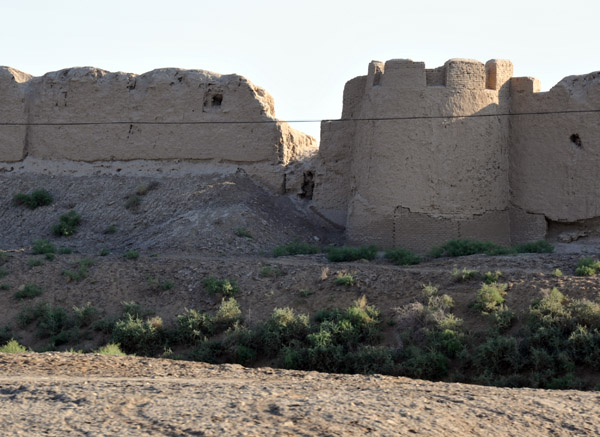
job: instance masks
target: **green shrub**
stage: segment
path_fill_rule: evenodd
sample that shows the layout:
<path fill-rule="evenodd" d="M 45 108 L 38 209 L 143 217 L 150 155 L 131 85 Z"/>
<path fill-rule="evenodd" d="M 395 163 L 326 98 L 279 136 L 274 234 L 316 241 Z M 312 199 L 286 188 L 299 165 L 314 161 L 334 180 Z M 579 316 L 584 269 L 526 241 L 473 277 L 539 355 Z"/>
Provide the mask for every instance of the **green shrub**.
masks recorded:
<path fill-rule="evenodd" d="M 9 284 L 1 284 L 0 286 L 0 290 L 1 290 L 5 291 L 10 289 L 11 288 Z"/>
<path fill-rule="evenodd" d="M 13 204 L 19 206 L 17 205 L 22 205 L 27 207 L 31 209 L 36 209 L 37 207 L 46 206 L 52 204 L 53 198 L 49 192 L 44 189 L 39 189 L 33 191 L 29 194 L 20 193 L 13 196 Z"/>
<path fill-rule="evenodd" d="M 9 341 L 4 345 L 0 347 L 0 353 L 26 353 L 30 352 L 27 348 L 19 344 L 16 340 L 12 339 Z"/>
<path fill-rule="evenodd" d="M 204 339 L 208 336 L 213 334 L 214 330 L 214 326 L 212 318 L 208 314 L 202 313 L 192 309 L 185 309 L 184 313 L 180 315 L 177 315 L 177 332 L 181 342 L 195 343 L 196 341 Z"/>
<path fill-rule="evenodd" d="M 286 256 L 306 254 L 315 254 L 319 252 L 319 248 L 318 246 L 296 240 L 288 244 L 276 247 L 273 252 L 273 256 L 277 257 L 282 256 Z"/>
<path fill-rule="evenodd" d="M 211 276 L 203 279 L 203 284 L 208 293 L 211 294 L 221 293 L 225 296 L 232 296 L 238 292 L 239 288 L 235 281 L 231 281 L 227 279 L 220 280 L 216 278 Z"/>
<path fill-rule="evenodd" d="M 116 225 L 110 225 L 105 229 L 103 233 L 106 234 L 114 234 L 117 232 L 117 228 Z"/>
<path fill-rule="evenodd" d="M 32 251 L 33 249 L 33 254 L 52 254 L 56 253 L 56 248 L 54 244 L 47 240 L 43 239 L 34 242 L 33 244 Z"/>
<path fill-rule="evenodd" d="M 2 278 L 8 275 L 9 273 L 9 271 L 8 270 L 4 268 L 0 268 L 0 278 Z"/>
<path fill-rule="evenodd" d="M 248 238 L 252 239 L 253 237 L 252 235 L 246 228 L 242 227 L 237 227 L 235 231 L 235 235 L 239 237 Z"/>
<path fill-rule="evenodd" d="M 345 274 L 341 273 L 339 274 L 338 274 L 335 280 L 335 285 L 351 286 L 355 284 L 356 280 L 351 274 Z"/>
<path fill-rule="evenodd" d="M 161 281 L 159 286 L 162 291 L 167 291 L 173 288 L 174 286 L 174 282 L 170 280 L 164 280 L 162 281 Z"/>
<path fill-rule="evenodd" d="M 497 271 L 493 272 L 489 271 L 484 274 L 483 278 L 483 282 L 487 284 L 497 283 L 501 276 L 502 278 L 502 273 L 501 271 Z"/>
<path fill-rule="evenodd" d="M 35 258 L 32 258 L 28 259 L 28 265 L 29 267 L 33 267 L 40 266 L 44 264 L 42 260 L 40 259 Z"/>
<path fill-rule="evenodd" d="M 166 335 L 161 318 L 156 316 L 146 320 L 127 314 L 124 318 L 116 322 L 112 331 L 112 342 L 120 344 L 123 350 L 129 354 L 133 353 L 148 356 L 153 356 L 163 351 L 166 345 Z"/>
<path fill-rule="evenodd" d="M 504 295 L 506 295 L 507 284 L 494 283 L 488 284 L 483 283 L 477 294 L 475 307 L 483 312 L 490 312 L 495 310 L 502 304 L 504 303 Z"/>
<path fill-rule="evenodd" d="M 58 224 L 53 225 L 52 230 L 53 234 L 57 236 L 69 236 L 75 234 L 79 225 L 81 221 L 81 216 L 76 211 L 72 210 L 60 216 L 60 220 Z"/>
<path fill-rule="evenodd" d="M 56 257 L 57 256 L 53 253 L 47 253 L 46 255 L 45 253 L 45 258 L 50 261 L 54 261 Z"/>
<path fill-rule="evenodd" d="M 96 352 L 97 353 L 102 355 L 115 356 L 126 356 L 127 354 L 120 349 L 120 344 L 110 343 L 99 348 Z"/>
<path fill-rule="evenodd" d="M 465 268 L 459 270 L 455 268 L 451 273 L 452 279 L 456 282 L 465 282 L 470 280 L 475 279 L 480 277 L 480 273 L 478 271 Z"/>
<path fill-rule="evenodd" d="M 292 309 L 287 307 L 285 308 L 275 308 L 271 316 L 262 326 L 258 327 L 255 340 L 254 339 L 255 348 L 262 351 L 268 356 L 275 356 L 279 351 L 295 342 L 302 342 L 306 337 L 309 331 L 309 320 L 307 316 L 303 314 L 298 314 Z"/>
<path fill-rule="evenodd" d="M 94 264 L 94 260 L 89 258 L 83 258 L 77 262 L 78 267 L 77 271 L 65 270 L 61 273 L 66 277 L 68 282 L 72 281 L 80 281 L 84 279 L 88 276 L 88 268 Z"/>
<path fill-rule="evenodd" d="M 491 317 L 498 332 L 504 332 L 510 328 L 515 320 L 515 313 L 503 304 L 499 304 L 491 313 Z"/>
<path fill-rule="evenodd" d="M 234 298 L 228 298 L 230 299 L 223 298 L 221 304 L 216 313 L 213 319 L 213 322 L 217 330 L 224 330 L 234 326 L 236 323 L 240 323 L 242 320 L 242 313 L 237 302 Z"/>
<path fill-rule="evenodd" d="M 57 249 L 58 254 L 70 254 L 72 253 L 72 249 L 68 247 L 61 247 Z"/>
<path fill-rule="evenodd" d="M 421 258 L 417 256 L 412 252 L 408 250 L 399 248 L 393 250 L 389 250 L 385 252 L 385 257 L 393 263 L 397 265 L 413 265 L 421 263 Z"/>
<path fill-rule="evenodd" d="M 444 256 L 451 257 L 466 256 L 476 254 L 499 255 L 504 255 L 517 253 L 514 249 L 506 248 L 490 242 L 484 242 L 472 240 L 464 240 L 459 239 L 455 240 L 451 240 L 441 246 L 435 247 L 430 251 L 429 256 L 436 258 Z"/>
<path fill-rule="evenodd" d="M 42 294 L 42 289 L 38 285 L 32 284 L 26 284 L 23 288 L 19 290 L 14 294 L 17 299 L 27 299 L 34 298 Z"/>
<path fill-rule="evenodd" d="M 503 375 L 512 374 L 516 372 L 520 369 L 522 361 L 519 351 L 517 340 L 511 337 L 497 336 L 488 339 L 475 350 L 473 362 L 477 370 L 483 373 L 490 373 L 494 375 Z"/>
<path fill-rule="evenodd" d="M 521 244 L 514 247 L 515 250 L 519 253 L 552 253 L 554 250 L 554 246 L 546 241 L 544 240 L 538 240 L 538 241 Z"/>
<path fill-rule="evenodd" d="M 123 257 L 130 260 L 137 259 L 139 258 L 139 251 L 135 250 L 131 250 L 126 252 L 123 254 Z"/>
<path fill-rule="evenodd" d="M 102 248 L 98 254 L 100 256 L 106 256 L 110 254 L 110 251 L 108 249 L 104 248 Z"/>
<path fill-rule="evenodd" d="M 552 275 L 556 277 L 561 277 L 563 276 L 563 272 L 559 269 L 557 267 L 554 271 L 553 269 Z"/>
<path fill-rule="evenodd" d="M 277 267 L 269 266 L 264 266 L 259 272 L 259 276 L 262 277 L 277 277 L 281 275 L 282 271 Z"/>
<path fill-rule="evenodd" d="M 408 377 L 424 379 L 439 379 L 445 377 L 448 373 L 450 360 L 443 353 L 431 350 L 423 350 L 414 346 L 410 346 L 401 352 L 399 367 L 399 373 Z"/>
<path fill-rule="evenodd" d="M 93 306 L 89 301 L 86 304 L 80 307 L 75 306 L 73 307 L 74 315 L 74 321 L 76 326 L 81 327 L 90 326 L 94 320 L 99 316 L 99 310 Z"/>
<path fill-rule="evenodd" d="M 376 246 L 370 245 L 371 246 L 349 247 L 345 246 L 341 247 L 331 247 L 327 249 L 327 258 L 333 262 L 343 262 L 361 260 L 363 259 L 368 260 L 373 260 L 377 255 L 378 250 Z"/>
<path fill-rule="evenodd" d="M 594 259 L 590 257 L 586 257 L 579 259 L 577 265 L 575 273 L 578 276 L 592 276 L 600 272 L 600 261 Z"/>

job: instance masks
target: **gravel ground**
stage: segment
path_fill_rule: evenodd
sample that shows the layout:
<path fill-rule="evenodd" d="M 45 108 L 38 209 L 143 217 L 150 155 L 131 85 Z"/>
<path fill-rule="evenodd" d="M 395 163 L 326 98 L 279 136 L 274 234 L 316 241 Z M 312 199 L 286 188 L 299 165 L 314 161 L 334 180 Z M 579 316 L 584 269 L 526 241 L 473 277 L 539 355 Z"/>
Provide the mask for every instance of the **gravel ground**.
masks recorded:
<path fill-rule="evenodd" d="M 119 435 L 320 435 L 330 436 L 363 435 L 480 435 L 485 436 L 596 435 L 600 433 L 600 395 L 595 392 L 494 388 L 460 384 L 435 383 L 398 377 L 326 374 L 261 368 L 249 369 L 236 365 L 213 365 L 157 359 L 59 353 L 0 355 L 0 421 L 3 435 L 81 435 L 96 436 Z"/>

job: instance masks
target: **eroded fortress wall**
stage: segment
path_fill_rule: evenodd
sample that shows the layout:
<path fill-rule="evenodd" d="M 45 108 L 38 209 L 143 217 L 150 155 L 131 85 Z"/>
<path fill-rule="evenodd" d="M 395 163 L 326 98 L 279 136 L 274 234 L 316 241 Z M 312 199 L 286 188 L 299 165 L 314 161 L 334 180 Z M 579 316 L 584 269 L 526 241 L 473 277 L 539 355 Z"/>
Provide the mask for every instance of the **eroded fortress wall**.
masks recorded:
<path fill-rule="evenodd" d="M 346 83 L 342 120 L 322 123 L 322 138 L 313 207 L 336 224 L 345 226 L 349 244 L 376 244 L 383 248 L 402 247 L 422 252 L 453 238 L 469 238 L 511 245 L 546 237 L 549 223 L 579 223 L 600 216 L 600 117 L 597 112 L 564 113 L 568 111 L 600 109 L 600 73 L 568 77 L 546 93 L 539 93 L 539 82 L 530 78 L 512 78 L 512 62 L 492 59 L 485 64 L 473 60 L 453 59 L 440 68 L 426 69 L 424 63 L 407 60 L 372 61 L 367 74 Z"/>
<path fill-rule="evenodd" d="M 320 154 L 323 162 L 315 188 L 314 206 L 330 219 L 346 227 L 349 243 L 373 243 L 385 248 L 400 246 L 420 251 L 451 238 L 479 238 L 504 243 L 509 243 L 508 124 L 506 119 L 495 117 L 464 118 L 468 115 L 490 115 L 507 111 L 507 82 L 512 74 L 512 64 L 507 61 L 491 61 L 486 65 L 475 61 L 456 59 L 435 70 L 426 70 L 424 63 L 405 60 L 392 60 L 385 63 L 372 62 L 367 75 L 353 80 L 346 87 L 343 119 L 356 119 L 323 124 L 322 131 L 330 133 L 340 125 L 336 137 L 322 136 Z M 331 198 L 339 199 L 335 211 L 328 210 Z M 351 110 L 346 109 L 346 102 L 352 102 Z M 336 153 L 341 159 L 332 162 Z M 345 142 L 334 143 L 341 137 Z"/>
<path fill-rule="evenodd" d="M 267 92 L 238 75 L 222 75 L 200 70 L 161 69 L 138 75 L 127 73 L 113 73 L 90 67 L 68 69 L 33 77 L 3 66 L 0 70 L 1 121 L 30 124 L 26 126 L 0 126 L 0 162 L 20 161 L 27 157 L 51 160 L 83 161 L 178 160 L 241 164 L 263 163 L 283 166 L 316 153 L 317 144 L 314 139 L 275 119 L 273 99 Z"/>

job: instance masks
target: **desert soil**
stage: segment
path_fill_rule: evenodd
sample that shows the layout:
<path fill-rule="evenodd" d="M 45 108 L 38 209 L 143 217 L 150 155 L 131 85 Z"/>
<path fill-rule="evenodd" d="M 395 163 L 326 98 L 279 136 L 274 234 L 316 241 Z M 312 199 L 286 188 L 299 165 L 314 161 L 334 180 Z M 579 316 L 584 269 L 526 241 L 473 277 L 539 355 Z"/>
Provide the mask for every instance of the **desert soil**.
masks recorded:
<path fill-rule="evenodd" d="M 600 433 L 600 395 L 595 392 L 494 388 L 471 385 L 439 383 L 376 375 L 342 375 L 282 370 L 268 368 L 250 369 L 235 365 L 214 365 L 158 359 L 60 353 L 0 355 L 0 420 L 4 435 L 84 435 L 95 436 L 118 435 L 278 435 L 310 435 L 333 436 L 360 435 L 479 435 L 483 436 L 596 435 Z"/>
<path fill-rule="evenodd" d="M 345 307 L 361 296 L 380 309 L 385 323 L 385 344 L 400 348 L 398 332 L 402 323 L 402 308 L 418 300 L 423 284 L 433 283 L 455 300 L 454 314 L 465 320 L 465 329 L 485 330 L 490 321 L 469 309 L 480 283 L 453 281 L 452 269 L 500 270 L 508 286 L 507 305 L 518 315 L 524 315 L 542 289 L 557 287 L 567 296 L 597 298 L 599 279 L 573 276 L 576 261 L 583 255 L 600 256 L 599 242 L 591 240 L 558 245 L 556 254 L 489 257 L 481 255 L 428 261 L 416 266 L 399 267 L 382 260 L 330 264 L 323 255 L 272 258 L 273 247 L 297 239 L 321 244 L 339 243 L 341 234 L 310 212 L 309 203 L 271 194 L 242 174 L 192 176 L 184 178 L 137 176 L 64 176 L 0 173 L 0 249 L 9 255 L 1 267 L 8 272 L 0 281 L 10 289 L 0 291 L 0 326 L 9 325 L 20 342 L 33 349 L 43 349 L 47 340 L 37 338 L 32 329 L 18 329 L 15 316 L 25 308 L 43 301 L 69 309 L 91 302 L 105 318 L 119 313 L 123 301 L 135 301 L 170 324 L 187 308 L 214 312 L 222 298 L 207 294 L 201 283 L 208 275 L 235 280 L 241 288 L 237 298 L 248 325 L 266 319 L 276 307 L 289 306 L 308 315 L 327 307 Z M 249 369 L 236 365 L 214 365 L 159 359 L 51 352 L 42 354 L 0 355 L 0 435 L 320 435 L 596 435 L 600 434 L 599 394 L 592 392 L 497 388 L 412 380 L 399 377 L 325 374 L 264 368 Z M 52 205 L 32 210 L 10 206 L 12 195 L 44 187 L 56 198 Z M 58 239 L 49 230 L 62 213 L 75 208 L 83 217 L 76 235 Z M 54 262 L 32 254 L 32 242 L 42 238 L 73 249 L 71 255 L 58 255 Z M 73 268 L 83 257 L 95 260 L 86 279 L 69 282 L 62 272 Z M 43 288 L 42 295 L 32 300 L 15 300 L 14 292 L 30 282 Z M 142 184 L 152 187 L 134 208 L 124 207 Z M 352 288 L 334 284 L 338 273 L 351 273 L 358 281 Z M 104 339 L 90 336 L 75 347 L 87 351 L 96 350 Z M 260 272 L 266 265 L 280 270 L 276 277 L 264 277 Z M 139 260 L 125 260 L 123 252 L 139 249 Z M 161 280 L 173 281 L 174 287 L 163 291 L 154 285 Z M 31 258 L 40 259 L 43 265 L 30 266 Z M 557 268 L 565 273 L 561 278 L 551 274 Z M 99 257 L 101 248 L 111 253 Z M 113 224 L 115 233 L 105 232 Z M 252 237 L 240 235 L 242 229 Z"/>

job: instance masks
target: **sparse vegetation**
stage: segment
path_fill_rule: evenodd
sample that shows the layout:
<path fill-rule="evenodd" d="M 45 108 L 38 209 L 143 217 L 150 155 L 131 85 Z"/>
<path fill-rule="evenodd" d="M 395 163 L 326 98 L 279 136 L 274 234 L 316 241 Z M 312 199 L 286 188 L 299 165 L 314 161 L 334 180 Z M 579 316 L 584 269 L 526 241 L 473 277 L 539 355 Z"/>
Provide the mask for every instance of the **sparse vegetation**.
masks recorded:
<path fill-rule="evenodd" d="M 248 238 L 252 239 L 253 237 L 252 235 L 246 228 L 242 227 L 237 227 L 235 231 L 235 235 L 239 237 Z"/>
<path fill-rule="evenodd" d="M 1 290 L 5 291 L 10 289 L 11 288 L 9 284 L 1 284 L 0 286 L 0 290 Z"/>
<path fill-rule="evenodd" d="M 64 270 L 62 273 L 67 279 L 68 282 L 73 281 L 80 281 L 84 279 L 88 276 L 88 268 L 94 265 L 94 260 L 89 258 L 85 258 L 80 260 L 76 263 L 77 265 L 77 270 Z"/>
<path fill-rule="evenodd" d="M 507 284 L 493 283 L 488 284 L 484 283 L 478 291 L 475 304 L 475 308 L 483 312 L 489 313 L 497 309 L 500 305 L 504 303 L 504 297 L 506 294 Z"/>
<path fill-rule="evenodd" d="M 552 275 L 556 277 L 561 277 L 563 276 L 563 272 L 559 269 L 557 268 L 553 270 Z"/>
<path fill-rule="evenodd" d="M 235 281 L 226 279 L 219 279 L 215 277 L 211 276 L 210 277 L 204 278 L 202 282 L 206 290 L 210 294 L 215 294 L 220 293 L 224 296 L 232 296 L 238 292 L 239 288 Z"/>
<path fill-rule="evenodd" d="M 349 247 L 345 246 L 341 247 L 331 247 L 327 249 L 327 258 L 333 262 L 343 262 L 361 260 L 373 260 L 377 255 L 378 250 L 376 246 L 370 245 L 371 246 Z"/>
<path fill-rule="evenodd" d="M 399 248 L 397 249 L 386 251 L 385 256 L 388 259 L 392 262 L 397 265 L 413 265 L 421 263 L 421 258 L 417 256 L 412 252 L 408 250 Z"/>
<path fill-rule="evenodd" d="M 335 285 L 351 286 L 355 284 L 356 280 L 351 274 L 347 274 L 341 273 L 339 274 L 338 274 L 335 280 Z"/>
<path fill-rule="evenodd" d="M 479 278 L 481 274 L 477 271 L 464 268 L 460 270 L 454 268 L 451 274 L 452 278 L 455 282 L 465 282 L 470 280 Z"/>
<path fill-rule="evenodd" d="M 521 244 L 514 247 L 515 250 L 519 253 L 553 253 L 554 249 L 553 245 L 544 240 L 538 240 L 538 241 Z"/>
<path fill-rule="evenodd" d="M 123 257 L 130 260 L 138 259 L 139 257 L 139 251 L 135 250 L 129 250 L 123 254 Z"/>
<path fill-rule="evenodd" d="M 52 226 L 52 231 L 54 235 L 59 236 L 70 236 L 76 233 L 81 220 L 80 214 L 73 210 L 72 210 L 60 216 L 59 223 Z"/>
<path fill-rule="evenodd" d="M 586 257 L 579 259 L 576 269 L 575 274 L 578 276 L 591 276 L 595 275 L 600 272 L 600 261 L 597 260 L 591 257 Z"/>
<path fill-rule="evenodd" d="M 20 289 L 15 293 L 15 298 L 20 299 L 29 299 L 37 297 L 42 294 L 42 289 L 38 285 L 32 284 L 26 284 Z"/>
<path fill-rule="evenodd" d="M 282 272 L 280 268 L 272 266 L 264 266 L 259 272 L 259 276 L 262 277 L 270 277 L 272 278 L 277 277 L 282 275 Z"/>
<path fill-rule="evenodd" d="M 51 254 L 55 254 L 57 250 L 55 245 L 49 241 L 44 239 L 34 241 L 32 249 L 33 254 L 44 254 L 42 255 Z"/>
<path fill-rule="evenodd" d="M 104 248 L 102 248 L 98 254 L 100 256 L 106 256 L 110 254 L 110 251 L 108 249 Z"/>
<path fill-rule="evenodd" d="M 496 283 L 502 276 L 502 272 L 497 270 L 493 272 L 489 271 L 484 274 L 483 279 L 484 283 L 489 284 Z"/>
<path fill-rule="evenodd" d="M 273 256 L 277 257 L 282 256 L 286 256 L 308 254 L 315 254 L 319 252 L 319 247 L 305 242 L 300 242 L 299 240 L 295 240 L 295 241 L 288 244 L 276 247 L 273 252 Z"/>
<path fill-rule="evenodd" d="M 70 254 L 72 253 L 72 249 L 68 247 L 60 247 L 57 249 L 57 253 L 60 254 Z"/>
<path fill-rule="evenodd" d="M 554 248 L 551 244 L 544 240 L 523 244 L 512 247 L 504 247 L 491 242 L 484 242 L 475 240 L 458 239 L 451 240 L 441 246 L 437 246 L 431 249 L 429 256 L 433 258 L 446 257 L 452 257 L 465 256 L 477 254 L 484 254 L 493 256 L 502 255 L 513 255 L 519 253 L 549 253 L 553 252 Z"/>
<path fill-rule="evenodd" d="M 25 206 L 31 209 L 35 209 L 39 207 L 44 206 L 50 205 L 53 201 L 53 197 L 49 192 L 44 189 L 33 190 L 30 194 L 18 193 L 13 196 L 13 204 L 17 206 Z"/>
<path fill-rule="evenodd" d="M 28 260 L 28 265 L 29 267 L 33 267 L 40 266 L 44 264 L 42 260 L 37 258 L 31 258 L 29 259 Z"/>
<path fill-rule="evenodd" d="M 7 343 L 0 347 L 0 353 L 26 353 L 30 352 L 27 348 L 19 344 L 15 339 L 10 339 Z"/>
<path fill-rule="evenodd" d="M 110 225 L 105 229 L 103 233 L 106 234 L 114 234 L 117 232 L 117 228 L 116 225 Z"/>
<path fill-rule="evenodd" d="M 0 278 L 2 278 L 8 275 L 9 273 L 9 271 L 8 270 L 4 268 L 0 268 Z"/>
<path fill-rule="evenodd" d="M 115 356 L 126 356 L 127 354 L 121 350 L 120 345 L 118 344 L 113 343 L 109 343 L 99 348 L 96 352 L 97 353 L 102 355 Z"/>
<path fill-rule="evenodd" d="M 127 197 L 127 199 L 125 203 L 125 208 L 128 209 L 135 209 L 141 204 L 142 198 L 136 195 L 132 195 Z"/>

